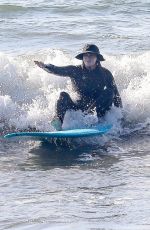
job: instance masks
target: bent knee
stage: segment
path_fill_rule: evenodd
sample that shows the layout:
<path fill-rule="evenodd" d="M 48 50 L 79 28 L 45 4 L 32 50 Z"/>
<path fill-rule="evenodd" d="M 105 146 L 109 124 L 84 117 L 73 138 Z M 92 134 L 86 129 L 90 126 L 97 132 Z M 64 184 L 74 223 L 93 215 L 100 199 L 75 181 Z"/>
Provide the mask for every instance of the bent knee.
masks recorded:
<path fill-rule="evenodd" d="M 65 92 L 61 92 L 59 98 L 62 98 L 60 99 L 65 98 L 70 98 L 69 94 Z"/>

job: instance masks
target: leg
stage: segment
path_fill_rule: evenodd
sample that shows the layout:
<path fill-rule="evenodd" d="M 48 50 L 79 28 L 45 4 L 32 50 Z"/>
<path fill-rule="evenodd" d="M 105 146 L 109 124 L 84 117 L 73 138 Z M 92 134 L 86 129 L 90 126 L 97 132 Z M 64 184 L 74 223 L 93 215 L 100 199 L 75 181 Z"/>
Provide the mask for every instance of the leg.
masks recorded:
<path fill-rule="evenodd" d="M 75 104 L 70 97 L 68 93 L 64 92 L 62 92 L 61 91 L 60 96 L 57 102 L 56 107 L 56 115 L 60 120 L 63 124 L 63 121 L 66 111 L 71 109 L 75 109 Z"/>

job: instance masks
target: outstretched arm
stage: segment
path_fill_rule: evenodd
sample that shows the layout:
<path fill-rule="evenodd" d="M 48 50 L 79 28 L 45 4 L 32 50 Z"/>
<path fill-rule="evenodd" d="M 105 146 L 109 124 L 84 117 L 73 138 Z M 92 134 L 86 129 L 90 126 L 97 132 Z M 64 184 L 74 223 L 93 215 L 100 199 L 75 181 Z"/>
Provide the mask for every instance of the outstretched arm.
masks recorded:
<path fill-rule="evenodd" d="M 50 64 L 44 64 L 43 62 L 35 61 L 33 62 L 39 67 L 46 71 L 46 72 L 61 76 L 67 77 L 71 77 L 75 76 L 77 69 L 77 67 L 75 66 L 70 65 L 68 66 L 60 67 Z"/>

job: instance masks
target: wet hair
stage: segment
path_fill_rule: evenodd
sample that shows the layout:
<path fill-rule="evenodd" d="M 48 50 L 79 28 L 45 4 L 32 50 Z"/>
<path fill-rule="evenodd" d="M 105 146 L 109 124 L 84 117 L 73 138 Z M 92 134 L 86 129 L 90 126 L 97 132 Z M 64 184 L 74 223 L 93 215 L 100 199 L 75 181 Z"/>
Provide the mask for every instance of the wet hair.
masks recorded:
<path fill-rule="evenodd" d="M 100 62 L 97 58 L 96 63 L 96 65 L 99 66 L 101 66 Z"/>

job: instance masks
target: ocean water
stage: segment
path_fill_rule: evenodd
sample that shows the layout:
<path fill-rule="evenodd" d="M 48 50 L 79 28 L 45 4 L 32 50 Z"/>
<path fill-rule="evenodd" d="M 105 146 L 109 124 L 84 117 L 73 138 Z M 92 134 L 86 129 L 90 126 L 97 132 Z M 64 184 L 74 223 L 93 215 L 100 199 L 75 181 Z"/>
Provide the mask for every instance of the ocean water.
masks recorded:
<path fill-rule="evenodd" d="M 45 0 L 20 0 L 12 1 L 0 0 L 0 229 L 65 229 L 114 230 L 118 229 L 141 230 L 150 229 L 150 148 L 149 138 L 150 134 L 150 42 L 150 0 L 104 0 L 83 1 Z M 33 64 L 37 60 L 58 65 L 79 64 L 80 62 L 73 57 L 80 52 L 84 44 L 90 42 L 97 44 L 106 61 L 101 64 L 112 72 L 121 95 L 123 103 L 123 109 L 112 108 L 102 121 L 104 123 L 112 123 L 113 127 L 110 133 L 103 137 L 77 139 L 55 145 L 27 139 L 19 139 L 5 140 L 2 135 L 13 131 L 34 129 L 42 131 L 53 131 L 50 123 L 55 113 L 55 103 L 62 90 L 68 91 L 73 99 L 77 97 L 68 78 L 54 76 L 43 71 Z M 96 114 L 84 116 L 81 112 L 67 112 L 63 125 L 64 129 L 79 127 L 86 127 L 97 122 Z"/>

